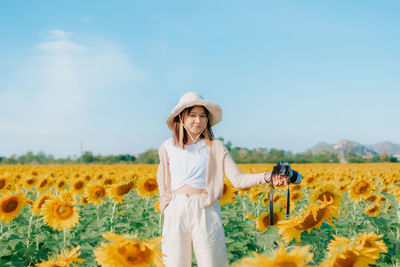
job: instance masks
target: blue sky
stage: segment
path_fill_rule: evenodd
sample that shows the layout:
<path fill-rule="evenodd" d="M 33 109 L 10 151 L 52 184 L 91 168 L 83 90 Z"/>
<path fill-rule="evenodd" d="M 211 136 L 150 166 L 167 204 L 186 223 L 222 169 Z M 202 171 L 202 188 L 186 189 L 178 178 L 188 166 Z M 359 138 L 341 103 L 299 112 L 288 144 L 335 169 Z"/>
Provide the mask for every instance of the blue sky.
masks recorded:
<path fill-rule="evenodd" d="M 171 134 L 165 123 L 166 117 L 184 92 L 193 91 L 220 105 L 223 110 L 223 121 L 214 127 L 215 135 L 232 141 L 234 146 L 278 148 L 300 153 L 320 141 L 334 143 L 343 138 L 370 145 L 385 140 L 400 144 L 399 99 L 400 95 L 400 2 L 396 1 L 128 1 L 2 1 L 0 21 L 0 155 L 23 154 L 29 151 L 37 152 L 41 150 L 59 157 L 80 154 L 80 141 L 85 149 L 97 154 L 140 153 L 150 148 L 158 148 Z"/>

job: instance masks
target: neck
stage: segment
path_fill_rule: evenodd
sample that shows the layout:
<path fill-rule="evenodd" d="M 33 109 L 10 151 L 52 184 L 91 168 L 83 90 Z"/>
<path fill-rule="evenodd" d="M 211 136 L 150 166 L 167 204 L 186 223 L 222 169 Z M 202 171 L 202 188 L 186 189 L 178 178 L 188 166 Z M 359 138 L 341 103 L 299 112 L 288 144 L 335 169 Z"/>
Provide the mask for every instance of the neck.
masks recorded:
<path fill-rule="evenodd" d="M 187 143 L 186 141 L 185 145 L 189 145 L 194 144 L 193 140 L 189 137 L 187 140 Z M 197 143 L 205 138 L 201 138 L 199 137 L 197 141 Z"/>

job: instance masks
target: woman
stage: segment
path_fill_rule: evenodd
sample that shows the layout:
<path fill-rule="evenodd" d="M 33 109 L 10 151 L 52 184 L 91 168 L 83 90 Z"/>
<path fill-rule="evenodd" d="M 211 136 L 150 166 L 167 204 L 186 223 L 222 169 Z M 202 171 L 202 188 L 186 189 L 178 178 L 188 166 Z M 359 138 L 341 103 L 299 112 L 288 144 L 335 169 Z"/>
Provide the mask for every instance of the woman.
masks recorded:
<path fill-rule="evenodd" d="M 190 267 L 192 259 L 192 248 L 194 251 L 198 267 L 217 267 L 228 266 L 224 230 L 221 218 L 221 209 L 218 199 L 222 197 L 224 184 L 224 172 L 235 188 L 245 188 L 272 181 L 276 185 L 282 185 L 287 184 L 287 178 L 282 176 L 272 176 L 270 172 L 254 174 L 243 174 L 232 159 L 231 155 L 220 140 L 215 140 L 211 127 L 222 120 L 222 110 L 218 105 L 204 99 L 197 93 L 191 92 L 182 96 L 178 104 L 171 112 L 166 123 L 173 133 L 173 137 L 165 141 L 161 146 L 159 150 L 160 163 L 158 167 L 157 177 L 160 194 L 160 209 L 164 216 L 164 223 L 162 236 L 162 253 L 166 256 L 162 259 L 167 267 Z"/>

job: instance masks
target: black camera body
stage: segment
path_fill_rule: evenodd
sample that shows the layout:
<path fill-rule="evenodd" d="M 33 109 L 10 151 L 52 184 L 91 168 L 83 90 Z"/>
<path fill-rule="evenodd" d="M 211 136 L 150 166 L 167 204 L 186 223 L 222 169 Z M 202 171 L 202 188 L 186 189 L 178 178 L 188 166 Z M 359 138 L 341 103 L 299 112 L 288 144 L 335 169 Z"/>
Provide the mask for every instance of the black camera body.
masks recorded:
<path fill-rule="evenodd" d="M 290 164 L 284 161 L 280 161 L 273 167 L 272 174 L 273 175 L 279 175 L 284 176 L 288 178 L 288 183 L 295 183 L 299 184 L 302 179 L 302 175 L 296 171 L 295 171 L 290 168 Z"/>

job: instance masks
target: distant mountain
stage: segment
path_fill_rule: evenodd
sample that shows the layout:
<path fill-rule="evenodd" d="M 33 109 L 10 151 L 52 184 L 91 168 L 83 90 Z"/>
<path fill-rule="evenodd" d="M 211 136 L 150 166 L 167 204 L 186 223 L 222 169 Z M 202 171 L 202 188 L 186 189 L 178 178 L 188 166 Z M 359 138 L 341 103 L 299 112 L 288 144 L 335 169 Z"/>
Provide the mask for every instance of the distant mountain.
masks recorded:
<path fill-rule="evenodd" d="M 400 154 L 400 145 L 396 144 L 386 141 L 382 142 L 381 142 L 374 145 L 368 145 L 367 147 L 372 150 L 378 153 L 378 154 L 382 154 L 385 152 L 388 154 L 393 154 L 391 155 Z"/>
<path fill-rule="evenodd" d="M 354 141 L 350 141 L 345 139 L 341 139 L 337 144 L 330 144 L 323 142 L 318 143 L 311 148 L 311 152 L 314 154 L 319 154 L 324 152 L 328 152 L 335 153 L 339 158 L 340 162 L 346 162 L 345 155 L 349 153 L 354 153 L 357 155 L 364 157 L 372 157 L 379 154 L 376 151 L 366 146 Z"/>
<path fill-rule="evenodd" d="M 334 150 L 336 154 L 343 155 L 351 152 L 361 156 L 371 156 L 378 155 L 378 153 L 371 149 L 367 148 L 367 147 L 356 142 L 343 139 L 344 140 L 340 140 L 334 147 Z"/>

